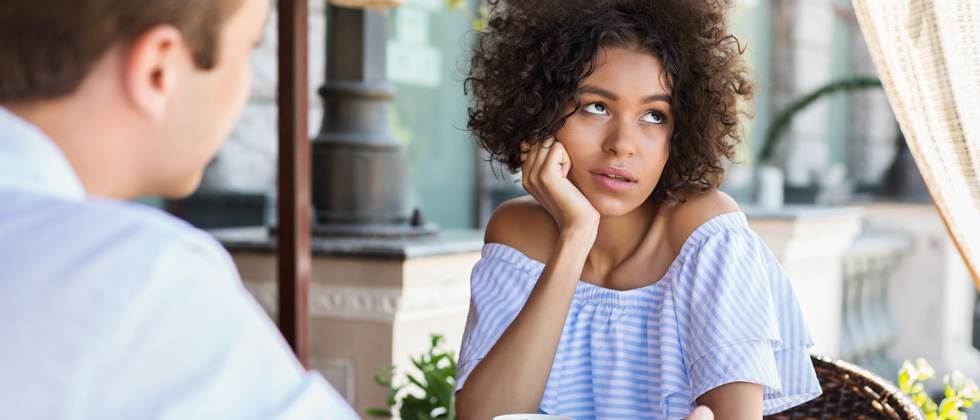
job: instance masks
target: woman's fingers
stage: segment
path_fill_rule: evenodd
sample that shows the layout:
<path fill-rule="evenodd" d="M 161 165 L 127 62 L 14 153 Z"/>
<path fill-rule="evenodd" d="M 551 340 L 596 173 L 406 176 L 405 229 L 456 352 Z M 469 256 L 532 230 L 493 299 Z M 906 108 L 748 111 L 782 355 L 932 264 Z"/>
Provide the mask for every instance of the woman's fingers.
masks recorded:
<path fill-rule="evenodd" d="M 522 164 L 522 184 L 525 190 L 540 201 L 544 198 L 541 194 L 550 194 L 565 189 L 559 185 L 567 183 L 565 179 L 570 168 L 570 160 L 563 145 L 553 137 L 549 137 L 536 144 L 528 146 L 529 150 Z"/>
<path fill-rule="evenodd" d="M 541 170 L 546 168 L 544 165 L 547 158 L 551 151 L 551 147 L 554 143 L 554 139 L 550 137 L 541 141 L 539 144 L 535 146 L 532 152 L 534 154 L 533 159 L 535 165 L 534 172 L 534 176 L 540 176 Z"/>
<path fill-rule="evenodd" d="M 534 164 L 536 161 L 536 156 L 539 148 L 538 145 L 532 145 L 522 141 L 522 149 L 526 148 L 526 152 L 522 153 L 522 183 L 526 191 L 530 186 L 529 182 L 533 178 L 534 168 Z"/>
<path fill-rule="evenodd" d="M 540 166 L 541 158 L 547 154 L 547 150 L 542 150 L 542 142 L 531 144 L 526 141 L 521 143 L 521 150 L 525 151 L 522 155 L 522 177 L 524 181 L 525 190 L 527 189 L 529 181 L 535 178 L 540 171 Z"/>
<path fill-rule="evenodd" d="M 552 171 L 557 169 L 561 176 L 565 177 L 570 167 L 570 162 L 566 151 L 563 144 L 559 142 L 552 141 L 548 148 L 548 152 L 544 159 L 543 165 L 546 171 Z"/>

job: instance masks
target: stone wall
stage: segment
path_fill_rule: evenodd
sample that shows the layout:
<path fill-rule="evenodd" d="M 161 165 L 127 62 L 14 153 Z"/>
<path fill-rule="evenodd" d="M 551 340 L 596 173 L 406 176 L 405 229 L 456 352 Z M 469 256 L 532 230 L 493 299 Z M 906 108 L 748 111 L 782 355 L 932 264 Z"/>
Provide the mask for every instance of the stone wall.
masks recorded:
<path fill-rule="evenodd" d="M 775 151 L 774 162 L 785 171 L 786 183 L 791 186 L 824 185 L 829 182 L 837 182 L 831 170 L 830 141 L 845 141 L 847 177 L 856 184 L 877 184 L 895 156 L 895 140 L 898 134 L 897 125 L 883 92 L 878 89 L 868 89 L 849 94 L 848 107 L 851 111 L 846 121 L 834 121 L 828 108 L 832 105 L 827 98 L 819 100 L 797 114 Z M 794 100 L 843 75 L 877 75 L 849 3 L 845 5 L 833 0 L 778 0 L 773 2 L 773 60 L 772 101 L 774 114 L 784 109 Z M 835 25 L 843 21 L 847 27 L 848 42 L 835 43 Z M 828 127 L 847 123 L 847 139 L 833 139 Z M 835 59 L 850 61 L 835 65 L 846 68 L 843 74 L 834 74 Z M 848 54 L 836 54 L 839 48 L 849 48 Z"/>
<path fill-rule="evenodd" d="M 778 0 L 773 3 L 774 8 L 772 101 L 774 114 L 785 108 L 795 99 L 831 80 L 834 17 L 832 0 Z M 826 123 L 828 119 L 828 102 L 820 101 L 796 115 L 775 152 L 776 163 L 784 169 L 787 184 L 797 186 L 809 186 L 826 167 L 829 161 Z"/>
<path fill-rule="evenodd" d="M 214 190 L 259 193 L 270 193 L 275 190 L 278 146 L 276 92 L 277 86 L 277 14 L 274 8 L 270 13 L 259 48 L 253 53 L 251 96 L 241 118 L 230 137 L 205 172 L 201 187 L 202 191 Z M 316 90 L 323 85 L 325 77 L 325 1 L 309 0 L 309 18 L 309 118 L 311 138 L 318 132 L 322 116 L 322 105 Z"/>
<path fill-rule="evenodd" d="M 898 124 L 883 90 L 879 89 L 867 89 L 851 93 L 850 98 L 852 112 L 849 119 L 848 170 L 857 185 L 875 185 L 879 183 L 895 157 L 896 151 L 896 142 L 900 134 Z M 877 75 L 876 70 L 866 44 L 862 36 L 852 37 L 851 61 L 854 74 Z"/>

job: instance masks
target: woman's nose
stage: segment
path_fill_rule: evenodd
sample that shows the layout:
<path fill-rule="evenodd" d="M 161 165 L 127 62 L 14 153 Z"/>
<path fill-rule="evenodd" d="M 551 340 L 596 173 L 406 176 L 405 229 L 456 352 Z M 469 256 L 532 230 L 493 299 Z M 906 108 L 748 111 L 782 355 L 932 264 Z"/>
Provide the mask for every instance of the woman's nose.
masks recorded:
<path fill-rule="evenodd" d="M 618 156 L 630 156 L 635 154 L 637 144 L 639 127 L 634 122 L 627 119 L 618 118 L 610 127 L 603 144 L 603 149 Z"/>

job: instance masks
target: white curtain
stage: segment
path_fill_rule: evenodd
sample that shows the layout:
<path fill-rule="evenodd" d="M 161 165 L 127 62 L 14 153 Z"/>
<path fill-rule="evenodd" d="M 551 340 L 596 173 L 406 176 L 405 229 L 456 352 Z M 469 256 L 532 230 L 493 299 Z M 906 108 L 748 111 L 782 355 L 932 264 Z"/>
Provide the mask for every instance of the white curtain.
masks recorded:
<path fill-rule="evenodd" d="M 931 195 L 976 282 L 980 286 L 980 147 L 980 0 L 853 0 L 855 12 L 891 105 Z"/>

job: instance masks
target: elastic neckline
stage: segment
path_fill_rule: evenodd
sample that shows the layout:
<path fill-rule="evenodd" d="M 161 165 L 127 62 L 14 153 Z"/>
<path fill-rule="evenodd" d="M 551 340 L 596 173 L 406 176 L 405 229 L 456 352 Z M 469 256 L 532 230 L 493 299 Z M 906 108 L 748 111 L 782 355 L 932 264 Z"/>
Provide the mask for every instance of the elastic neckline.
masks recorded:
<path fill-rule="evenodd" d="M 709 219 L 696 228 L 685 241 L 679 253 L 672 262 L 664 276 L 654 283 L 637 288 L 623 290 L 611 289 L 590 283 L 580 279 L 577 285 L 575 294 L 584 298 L 615 304 L 629 304 L 638 299 L 645 301 L 657 295 L 661 295 L 665 287 L 669 286 L 669 281 L 674 273 L 678 270 L 689 253 L 696 249 L 707 238 L 713 234 L 732 228 L 747 228 L 748 224 L 746 217 L 740 210 L 717 215 Z M 483 258 L 503 260 L 523 269 L 535 279 L 539 276 L 545 265 L 541 262 L 530 258 L 519 250 L 504 244 L 491 242 L 484 245 L 483 252 Z"/>

